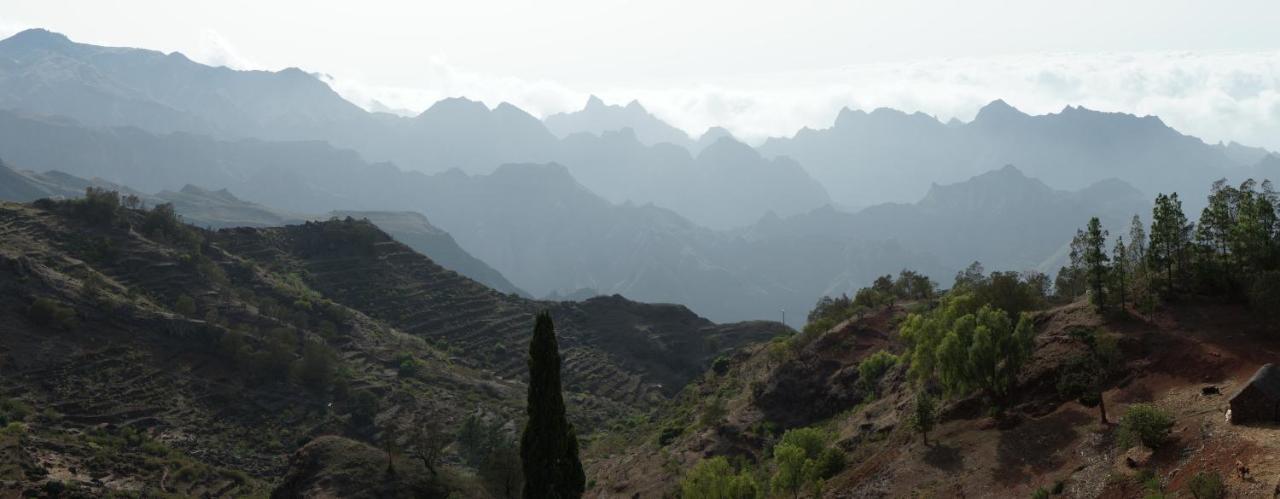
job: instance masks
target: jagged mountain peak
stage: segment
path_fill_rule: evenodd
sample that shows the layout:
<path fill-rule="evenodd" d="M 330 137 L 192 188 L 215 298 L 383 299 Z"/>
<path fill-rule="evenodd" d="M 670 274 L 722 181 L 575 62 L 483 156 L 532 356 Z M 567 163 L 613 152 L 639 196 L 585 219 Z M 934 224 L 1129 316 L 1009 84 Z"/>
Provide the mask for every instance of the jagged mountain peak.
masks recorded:
<path fill-rule="evenodd" d="M 974 124 L 1005 124 L 1017 120 L 1028 118 L 1029 116 L 1006 102 L 1002 99 L 997 99 L 984 106 L 980 109 L 972 122 Z"/>
<path fill-rule="evenodd" d="M 419 118 L 426 116 L 462 113 L 468 114 L 487 113 L 491 110 L 481 101 L 472 100 L 462 96 L 445 98 L 435 102 L 419 115 Z"/>

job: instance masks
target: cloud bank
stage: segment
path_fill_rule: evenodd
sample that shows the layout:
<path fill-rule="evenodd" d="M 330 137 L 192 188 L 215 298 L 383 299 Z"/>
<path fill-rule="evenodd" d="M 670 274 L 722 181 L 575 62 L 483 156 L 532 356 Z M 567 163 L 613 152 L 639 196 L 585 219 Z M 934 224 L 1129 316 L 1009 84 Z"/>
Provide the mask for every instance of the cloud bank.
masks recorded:
<path fill-rule="evenodd" d="M 1211 141 L 1233 141 L 1280 150 L 1280 50 L 1262 52 L 1154 52 L 1094 54 L 1045 54 L 860 65 L 815 72 L 766 73 L 724 80 L 678 82 L 659 88 L 620 85 L 602 89 L 578 89 L 557 82 L 482 75 L 462 70 L 443 59 L 433 58 L 426 69 L 429 76 L 420 87 L 381 87 L 353 78 L 332 77 L 329 82 L 341 95 L 366 108 L 397 109 L 406 114 L 418 113 L 440 98 L 463 95 L 493 106 L 506 100 L 538 116 L 579 109 L 589 94 L 599 95 L 608 103 L 624 103 L 637 98 L 654 114 L 696 137 L 711 126 L 723 126 L 752 143 L 771 136 L 790 136 L 803 127 L 828 128 L 842 107 L 867 110 L 882 107 L 924 112 L 945 121 L 952 118 L 968 121 L 985 104 L 999 97 L 1030 114 L 1054 113 L 1071 104 L 1098 110 L 1158 116 L 1178 130 Z"/>

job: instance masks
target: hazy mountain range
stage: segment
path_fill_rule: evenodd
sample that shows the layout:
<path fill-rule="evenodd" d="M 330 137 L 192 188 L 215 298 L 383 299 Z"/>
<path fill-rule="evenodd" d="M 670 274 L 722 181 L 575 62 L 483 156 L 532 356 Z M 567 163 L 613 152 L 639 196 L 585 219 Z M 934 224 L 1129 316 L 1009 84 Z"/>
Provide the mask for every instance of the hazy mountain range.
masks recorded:
<path fill-rule="evenodd" d="M 62 35 L 42 30 L 28 30 L 0 42 L 0 108 L 69 117 L 90 126 L 133 126 L 156 133 L 184 132 L 231 140 L 322 140 L 341 148 L 351 148 L 370 161 L 390 161 L 405 169 L 433 173 L 456 168 L 469 173 L 488 173 L 506 162 L 560 162 L 612 201 L 654 202 L 676 210 L 700 224 L 721 228 L 750 223 L 770 211 L 787 215 L 821 206 L 828 201 L 822 187 L 791 162 L 765 162 L 756 157 L 733 156 L 727 159 L 748 161 L 746 165 L 713 163 L 695 162 L 682 147 L 679 152 L 656 150 L 633 156 L 633 150 L 648 147 L 635 136 L 560 141 L 539 119 L 505 102 L 490 110 L 482 103 L 461 98 L 444 99 L 412 119 L 384 113 L 368 113 L 345 100 L 318 79 L 295 68 L 277 72 L 237 71 L 200 65 L 180 55 L 137 49 L 113 48 L 74 43 Z M 629 177 L 611 175 L 604 162 L 618 162 L 620 158 L 646 175 L 647 182 L 635 183 Z M 754 190 L 734 197 L 714 185 L 752 185 Z M 629 118 L 630 126 L 645 132 L 651 128 Z M 671 186 L 693 189 L 672 193 Z M 590 120 L 592 105 L 581 115 Z M 683 200 L 681 206 L 671 206 L 671 199 Z M 633 109 L 655 121 L 637 105 Z M 684 155 L 667 162 L 671 154 Z"/>
<path fill-rule="evenodd" d="M 930 187 L 920 179 L 950 183 L 990 169 L 995 165 L 1014 164 L 1028 174 L 1058 188 L 1078 189 L 1104 178 L 1118 178 L 1153 196 L 1157 192 L 1183 192 L 1185 198 L 1197 199 L 1214 179 L 1252 174 L 1251 170 L 1268 152 L 1235 144 L 1228 146 L 1213 146 L 1169 128 L 1158 117 L 1099 112 L 1079 107 L 1066 107 L 1059 113 L 1036 116 L 1027 115 L 998 99 L 982 108 L 972 122 L 943 123 L 930 116 L 881 108 L 871 112 L 843 109 L 830 129 L 803 129 L 793 137 L 768 139 L 759 149 L 765 156 L 794 158 L 827 187 L 837 201 L 856 206 L 915 199 Z"/>
<path fill-rule="evenodd" d="M 714 320 L 777 318 L 784 308 L 793 325 L 820 295 L 850 292 L 880 275 L 914 267 L 948 284 L 951 274 L 976 258 L 992 269 L 1057 269 L 1072 231 L 1094 214 L 1114 228 L 1136 213 L 1146 214 L 1155 191 L 1200 192 L 1214 178 L 1280 171 L 1280 157 L 1238 144 L 1210 145 L 1166 127 L 1159 119 L 1070 108 L 1052 115 L 1029 116 L 997 100 L 971 121 L 944 123 L 920 113 L 843 111 L 829 130 L 807 130 L 751 148 L 721 129 L 711 129 L 697 140 L 654 117 L 638 103 L 612 107 L 593 97 L 582 110 L 538 119 L 510 104 L 489 107 L 463 98 L 444 99 L 414 118 L 365 111 L 344 100 L 317 78 L 300 70 L 242 71 L 202 66 L 178 54 L 77 44 L 58 34 L 32 29 L 0 42 L 0 117 L 0 157 L 19 170 L 42 171 L 25 187 L 0 186 L 13 199 L 64 186 L 41 195 L 75 195 L 76 190 L 52 180 L 59 174 L 110 183 L 173 202 L 196 224 L 200 213 L 239 225 L 268 225 L 352 210 L 443 265 L 504 292 L 567 296 L 619 293 L 636 300 L 681 303 Z M 831 206 L 865 206 L 853 213 Z"/>

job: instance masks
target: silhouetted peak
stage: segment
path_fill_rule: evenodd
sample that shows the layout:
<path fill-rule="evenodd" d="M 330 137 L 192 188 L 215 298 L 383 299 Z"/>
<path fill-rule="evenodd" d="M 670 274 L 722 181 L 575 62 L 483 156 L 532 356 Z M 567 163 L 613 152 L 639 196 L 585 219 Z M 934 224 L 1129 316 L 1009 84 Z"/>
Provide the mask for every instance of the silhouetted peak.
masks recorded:
<path fill-rule="evenodd" d="M 840 128 L 853 125 L 865 119 L 868 115 L 865 111 L 859 110 L 855 110 L 845 107 L 840 110 L 834 123 L 834 128 Z"/>
<path fill-rule="evenodd" d="M 489 176 L 493 178 L 515 178 L 527 180 L 532 179 L 540 179 L 544 181 L 565 181 L 576 182 L 567 168 L 559 163 L 553 162 L 549 163 L 509 163 L 498 166 Z"/>
<path fill-rule="evenodd" d="M 180 193 L 205 198 L 216 199 L 236 203 L 243 202 L 226 188 L 219 189 L 215 191 L 208 190 L 191 184 L 186 184 L 180 189 Z"/>
<path fill-rule="evenodd" d="M 1001 168 L 985 174 L 983 175 L 996 175 L 1020 178 L 1027 178 L 1023 172 L 1012 164 L 1007 164 Z"/>
<path fill-rule="evenodd" d="M 0 44 L 16 46 L 26 48 L 53 48 L 73 45 L 73 42 L 65 35 L 40 28 L 33 28 L 19 32 L 0 42 Z"/>
<path fill-rule="evenodd" d="M 1001 99 L 997 99 L 981 108 L 974 119 L 974 123 L 1002 123 L 1027 117 L 1028 115 L 1018 110 Z"/>
<path fill-rule="evenodd" d="M 634 111 L 638 112 L 647 113 L 647 110 L 640 104 L 638 100 L 632 100 L 627 104 L 626 109 L 630 111 Z"/>
<path fill-rule="evenodd" d="M 589 96 L 589 97 L 583 110 L 591 110 L 606 107 L 604 103 L 600 98 L 593 94 Z"/>
<path fill-rule="evenodd" d="M 465 97 L 449 97 L 436 102 L 420 115 L 451 114 L 449 115 L 458 114 L 478 113 L 480 114 L 487 113 L 489 110 L 482 102 L 470 100 Z"/>
<path fill-rule="evenodd" d="M 735 139 L 729 130 L 719 126 L 714 126 L 709 128 L 703 133 L 699 139 L 699 142 L 708 143 L 713 143 L 721 139 L 726 138 Z"/>
<path fill-rule="evenodd" d="M 493 111 L 500 114 L 511 115 L 533 118 L 529 113 L 514 105 L 504 101 L 499 104 Z"/>
<path fill-rule="evenodd" d="M 1115 177 L 1111 177 L 1096 182 L 1077 192 L 1082 196 L 1099 200 L 1144 200 L 1146 197 L 1142 192 L 1132 185 Z"/>
<path fill-rule="evenodd" d="M 315 75 L 307 72 L 297 67 L 288 67 L 279 71 L 277 74 L 283 77 L 295 79 L 317 79 Z"/>
<path fill-rule="evenodd" d="M 756 150 L 749 146 L 730 137 L 721 137 L 701 151 L 696 158 L 700 161 L 712 161 L 723 164 L 740 163 L 759 160 L 760 156 Z"/>

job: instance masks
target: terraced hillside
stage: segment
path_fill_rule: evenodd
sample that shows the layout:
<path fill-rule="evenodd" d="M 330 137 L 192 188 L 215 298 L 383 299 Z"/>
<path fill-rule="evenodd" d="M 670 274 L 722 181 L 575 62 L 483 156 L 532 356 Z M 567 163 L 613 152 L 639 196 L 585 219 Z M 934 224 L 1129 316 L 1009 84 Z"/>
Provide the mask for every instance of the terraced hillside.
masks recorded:
<path fill-rule="evenodd" d="M 581 302 L 541 302 L 500 293 L 443 268 L 362 221 L 349 219 L 269 229 L 228 229 L 216 233 L 218 244 L 263 265 L 299 276 L 310 287 L 332 299 L 422 338 L 451 353 L 460 364 L 479 369 L 492 369 L 500 379 L 520 378 L 525 370 L 524 346 L 533 314 L 547 308 L 556 319 L 566 366 L 567 389 L 599 395 L 626 406 L 655 401 L 674 392 L 707 367 L 712 359 L 746 343 L 768 339 L 787 330 L 779 324 L 762 322 L 718 326 L 677 305 L 639 304 L 618 296 L 599 297 Z"/>
<path fill-rule="evenodd" d="M 451 430 L 475 412 L 517 422 L 523 409 L 523 345 L 533 311 L 548 307 L 562 324 L 571 413 L 585 434 L 663 394 L 663 386 L 688 379 L 715 354 L 742 341 L 770 335 L 780 326 L 753 324 L 716 326 L 677 306 L 636 304 L 617 297 L 572 304 L 534 302 L 495 292 L 440 267 L 396 242 L 365 221 L 334 221 L 275 229 L 238 229 L 209 232 L 182 225 L 172 213 L 99 206 L 103 198 L 0 205 L 0 420 L 0 484 L 0 495 L 67 492 L 94 497 L 115 491 L 155 495 L 257 495 L 272 489 L 287 472 L 289 454 L 317 436 L 332 435 L 384 445 L 404 446 L 404 430 L 435 424 Z M 432 478 L 434 490 L 478 490 L 450 457 L 451 466 Z"/>

